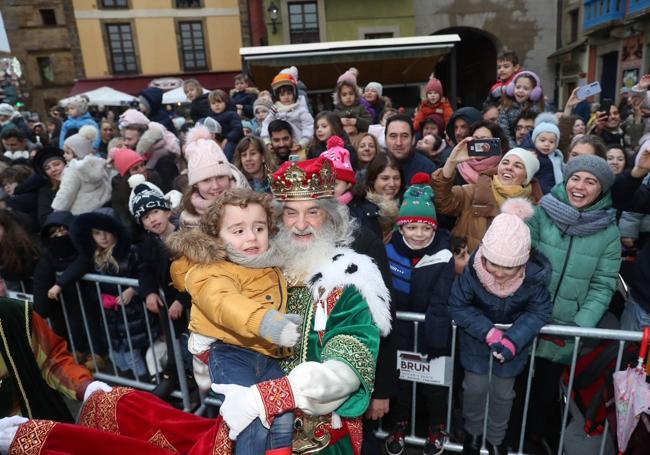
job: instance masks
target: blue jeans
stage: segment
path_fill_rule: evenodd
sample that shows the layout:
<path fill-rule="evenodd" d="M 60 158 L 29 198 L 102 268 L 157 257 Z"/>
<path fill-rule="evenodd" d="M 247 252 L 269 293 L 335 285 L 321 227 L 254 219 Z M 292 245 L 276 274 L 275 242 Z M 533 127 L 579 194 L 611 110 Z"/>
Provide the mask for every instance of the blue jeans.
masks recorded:
<path fill-rule="evenodd" d="M 219 384 L 235 384 L 243 386 L 250 386 L 268 380 L 282 378 L 284 374 L 277 360 L 246 348 L 228 345 L 218 341 L 211 345 L 209 360 L 210 375 L 213 382 Z M 294 418 L 292 413 L 288 412 L 275 418 L 271 426 L 270 430 L 264 427 L 259 419 L 255 419 L 237 438 L 235 446 L 235 455 L 259 455 L 264 454 L 266 450 L 291 447 L 293 436 L 293 424 Z"/>
<path fill-rule="evenodd" d="M 621 316 L 621 330 L 638 331 L 643 331 L 643 327 L 650 326 L 650 313 L 646 312 L 630 295 L 627 300 L 623 314 Z"/>

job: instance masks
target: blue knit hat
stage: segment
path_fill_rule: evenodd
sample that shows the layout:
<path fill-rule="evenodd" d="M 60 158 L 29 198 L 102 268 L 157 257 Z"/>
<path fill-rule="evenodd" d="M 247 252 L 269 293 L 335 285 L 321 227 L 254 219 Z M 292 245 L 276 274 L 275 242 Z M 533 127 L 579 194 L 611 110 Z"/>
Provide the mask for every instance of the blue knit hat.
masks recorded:
<path fill-rule="evenodd" d="M 558 127 L 558 122 L 557 118 L 554 114 L 550 113 L 543 113 L 539 114 L 535 120 L 535 127 L 532 133 L 531 139 L 532 139 L 533 144 L 539 135 L 543 133 L 551 133 L 555 135 L 557 141 L 559 141 L 560 135 L 560 131 Z"/>

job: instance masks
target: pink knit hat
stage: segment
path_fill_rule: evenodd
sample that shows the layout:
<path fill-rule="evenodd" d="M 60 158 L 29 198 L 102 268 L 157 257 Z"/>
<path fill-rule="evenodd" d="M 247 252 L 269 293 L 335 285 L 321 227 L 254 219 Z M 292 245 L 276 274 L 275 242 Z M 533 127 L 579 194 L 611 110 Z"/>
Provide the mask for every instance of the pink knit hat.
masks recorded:
<path fill-rule="evenodd" d="M 115 168 L 117 169 L 121 176 L 125 176 L 130 168 L 131 168 L 136 164 L 144 161 L 143 157 L 139 154 L 131 149 L 125 148 L 114 148 L 109 151 L 109 157 L 113 160 Z"/>
<path fill-rule="evenodd" d="M 524 220 L 531 217 L 535 211 L 528 200 L 521 198 L 512 198 L 505 201 L 501 207 L 501 213 L 495 217 L 484 236 L 480 247 L 484 257 L 491 262 L 502 267 L 514 267 L 523 265 L 529 260 L 531 245 L 531 236 L 530 231 Z"/>
<path fill-rule="evenodd" d="M 331 136 L 327 141 L 327 150 L 319 155 L 332 161 L 335 169 L 336 179 L 354 184 L 356 183 L 355 174 L 351 164 L 349 151 L 343 147 L 344 143 L 343 139 L 338 136 Z"/>
<path fill-rule="evenodd" d="M 188 133 L 185 154 L 188 161 L 188 184 L 191 185 L 211 177 L 218 176 L 232 176 L 230 165 L 224 153 L 217 143 L 210 139 L 210 134 L 208 129 L 202 124 L 191 129 Z"/>
<path fill-rule="evenodd" d="M 345 81 L 354 84 L 356 87 L 357 83 L 357 77 L 359 73 L 357 69 L 353 67 L 349 69 L 338 78 L 337 83 L 338 84 Z"/>
<path fill-rule="evenodd" d="M 434 91 L 437 93 L 442 97 L 443 95 L 443 88 L 442 84 L 440 80 L 434 77 L 431 77 L 426 86 L 425 90 L 425 94 Z"/>

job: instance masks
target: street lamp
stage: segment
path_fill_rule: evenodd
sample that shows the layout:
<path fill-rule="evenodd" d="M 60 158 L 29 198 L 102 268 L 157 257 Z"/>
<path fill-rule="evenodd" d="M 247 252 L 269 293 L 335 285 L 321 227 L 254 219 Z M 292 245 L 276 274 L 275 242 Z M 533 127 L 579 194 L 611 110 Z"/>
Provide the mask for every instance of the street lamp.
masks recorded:
<path fill-rule="evenodd" d="M 279 14 L 279 9 L 275 4 L 274 2 L 271 2 L 267 10 L 269 14 L 272 24 L 272 33 L 275 34 L 277 33 L 277 29 L 276 24 L 278 20 Z"/>

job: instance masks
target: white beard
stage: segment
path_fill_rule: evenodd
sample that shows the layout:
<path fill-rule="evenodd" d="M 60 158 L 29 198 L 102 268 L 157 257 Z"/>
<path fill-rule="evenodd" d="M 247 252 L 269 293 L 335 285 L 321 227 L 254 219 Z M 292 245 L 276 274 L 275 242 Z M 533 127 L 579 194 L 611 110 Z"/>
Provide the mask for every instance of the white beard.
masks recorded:
<path fill-rule="evenodd" d="M 293 231 L 282 226 L 276 237 L 277 246 L 284 256 L 284 263 L 283 270 L 288 281 L 292 284 L 304 283 L 305 279 L 312 275 L 318 269 L 320 265 L 329 260 L 335 249 L 334 234 L 327 224 L 319 233 L 310 228 L 306 232 L 311 232 L 315 238 L 310 242 L 302 242 L 295 239 Z"/>

